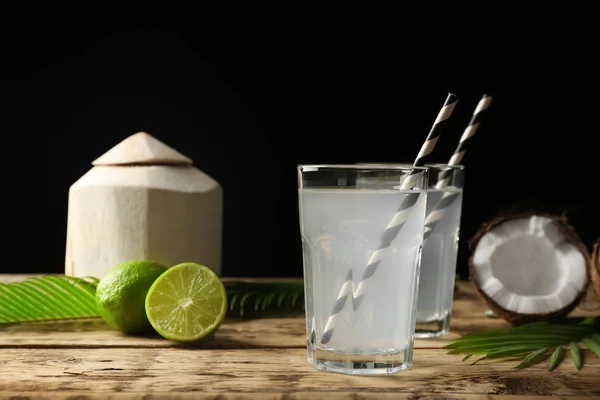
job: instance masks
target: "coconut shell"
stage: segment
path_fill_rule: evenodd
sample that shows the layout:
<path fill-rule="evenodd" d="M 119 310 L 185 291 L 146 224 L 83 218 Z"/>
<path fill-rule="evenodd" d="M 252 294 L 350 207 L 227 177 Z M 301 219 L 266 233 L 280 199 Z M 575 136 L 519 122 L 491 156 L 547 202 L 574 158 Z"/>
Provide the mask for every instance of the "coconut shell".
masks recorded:
<path fill-rule="evenodd" d="M 543 212 L 528 211 L 519 211 L 500 214 L 489 221 L 482 224 L 480 228 L 469 241 L 470 256 L 468 261 L 469 267 L 470 279 L 475 289 L 477 294 L 484 303 L 500 317 L 514 325 L 557 318 L 565 317 L 575 309 L 584 297 L 586 293 L 590 279 L 590 272 L 591 258 L 587 247 L 578 234 L 575 229 L 568 221 L 565 215 L 559 215 Z M 484 235 L 505 222 L 512 220 L 524 218 L 529 218 L 535 216 L 546 217 L 553 220 L 560 231 L 562 231 L 567 241 L 576 247 L 581 253 L 585 259 L 587 272 L 585 285 L 574 301 L 561 309 L 551 313 L 535 314 L 519 314 L 504 308 L 494 302 L 486 293 L 481 290 L 477 284 L 477 273 L 474 267 L 473 261 L 475 250 L 480 240 Z M 600 284 L 600 275 L 598 280 Z"/>
<path fill-rule="evenodd" d="M 593 286 L 597 299 L 600 300 L 600 237 L 593 246 L 590 273 Z"/>

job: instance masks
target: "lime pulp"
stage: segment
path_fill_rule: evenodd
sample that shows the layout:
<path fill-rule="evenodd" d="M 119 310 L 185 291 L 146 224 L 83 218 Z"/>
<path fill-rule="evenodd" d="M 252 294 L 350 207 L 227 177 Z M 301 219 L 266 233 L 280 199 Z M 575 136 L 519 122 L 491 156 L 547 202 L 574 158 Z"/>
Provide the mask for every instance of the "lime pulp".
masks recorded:
<path fill-rule="evenodd" d="M 207 267 L 196 263 L 182 263 L 170 268 L 157 278 L 148 291 L 145 302 L 146 314 L 153 328 L 162 336 L 170 340 L 181 342 L 196 342 L 212 334 L 218 329 L 225 317 L 227 309 L 227 298 L 225 288 L 219 277 Z"/>

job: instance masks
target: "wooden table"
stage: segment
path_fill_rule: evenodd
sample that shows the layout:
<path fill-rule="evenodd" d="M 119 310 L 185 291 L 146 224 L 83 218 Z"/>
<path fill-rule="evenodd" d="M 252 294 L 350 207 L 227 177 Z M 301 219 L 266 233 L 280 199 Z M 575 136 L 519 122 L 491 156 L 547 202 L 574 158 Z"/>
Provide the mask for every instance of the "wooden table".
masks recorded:
<path fill-rule="evenodd" d="M 245 320 L 230 318 L 226 320 L 214 338 L 208 339 L 200 349 L 189 349 L 161 338 L 131 338 L 106 328 L 103 322 L 96 320 L 0 326 L 0 399 L 146 399 L 354 399 L 480 399 L 529 399 L 544 395 L 559 398 L 600 398 L 600 358 L 586 353 L 586 365 L 582 371 L 577 371 L 568 359 L 550 373 L 545 363 L 522 370 L 514 370 L 515 362 L 501 361 L 476 364 L 461 362 L 462 356 L 447 355 L 442 347 L 452 338 L 469 331 L 507 326 L 503 320 L 485 317 L 486 307 L 476 298 L 468 282 L 461 282 L 456 293 L 452 321 L 453 333 L 444 339 L 416 340 L 413 369 L 388 376 L 356 377 L 316 371 L 306 361 L 305 328 L 303 316 Z M 0 281 L 19 280 L 26 276 L 0 276 Z M 576 310 L 579 315 L 597 315 L 598 311 Z"/>

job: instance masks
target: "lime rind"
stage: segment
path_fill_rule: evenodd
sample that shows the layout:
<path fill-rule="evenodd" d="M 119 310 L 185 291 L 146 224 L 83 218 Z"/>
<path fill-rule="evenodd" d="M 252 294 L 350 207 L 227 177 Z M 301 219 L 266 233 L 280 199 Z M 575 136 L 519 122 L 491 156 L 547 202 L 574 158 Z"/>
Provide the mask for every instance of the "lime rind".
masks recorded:
<path fill-rule="evenodd" d="M 225 288 L 219 277 L 207 267 L 196 263 L 183 263 L 170 268 L 157 279 L 150 288 L 146 297 L 146 312 L 148 319 L 155 330 L 162 336 L 170 340 L 181 342 L 194 342 L 199 341 L 215 332 L 221 324 L 225 317 L 227 309 L 227 300 Z"/>
<path fill-rule="evenodd" d="M 146 334 L 153 330 L 147 318 L 145 311 L 145 300 L 147 292 L 156 279 L 167 270 L 166 266 L 147 260 L 134 260 L 122 263 L 113 268 L 100 280 L 96 289 L 95 299 L 98 313 L 108 325 L 128 335 Z"/>

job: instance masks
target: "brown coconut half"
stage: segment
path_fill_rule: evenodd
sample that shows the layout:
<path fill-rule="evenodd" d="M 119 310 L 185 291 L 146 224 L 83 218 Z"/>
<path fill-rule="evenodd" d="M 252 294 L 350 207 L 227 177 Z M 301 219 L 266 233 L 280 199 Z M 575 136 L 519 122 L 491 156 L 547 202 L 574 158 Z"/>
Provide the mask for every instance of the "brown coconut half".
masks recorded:
<path fill-rule="evenodd" d="M 469 242 L 471 254 L 469 260 L 470 278 L 480 298 L 500 317 L 514 324 L 564 317 L 574 310 L 586 293 L 589 281 L 590 256 L 588 250 L 573 227 L 568 222 L 566 217 L 528 211 L 502 215 L 498 216 L 482 226 Z"/>
<path fill-rule="evenodd" d="M 591 271 L 591 278 L 596 296 L 599 301 L 600 299 L 600 237 L 596 242 L 593 247 L 592 254 L 592 259 L 590 273 Z"/>

